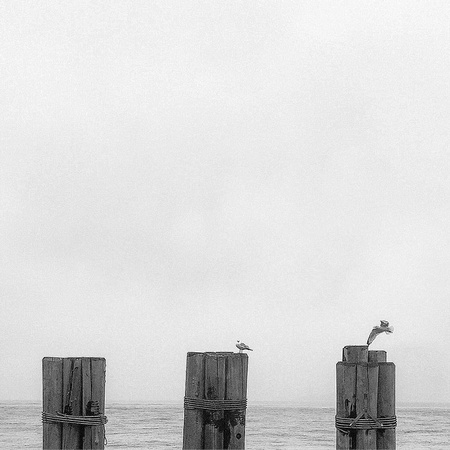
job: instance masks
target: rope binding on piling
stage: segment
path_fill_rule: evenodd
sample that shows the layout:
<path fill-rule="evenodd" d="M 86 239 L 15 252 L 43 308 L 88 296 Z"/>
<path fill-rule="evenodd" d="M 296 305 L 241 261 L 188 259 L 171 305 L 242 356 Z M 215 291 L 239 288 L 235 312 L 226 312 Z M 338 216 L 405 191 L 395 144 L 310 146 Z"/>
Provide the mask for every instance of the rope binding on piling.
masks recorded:
<path fill-rule="evenodd" d="M 55 414 L 48 413 L 46 412 L 42 412 L 42 423 L 66 423 L 74 425 L 91 426 L 98 426 L 105 425 L 108 421 L 106 416 L 100 414 L 91 416 L 79 416 L 69 415 L 58 412 Z"/>
<path fill-rule="evenodd" d="M 194 398 L 184 397 L 184 409 L 198 409 L 216 411 L 243 410 L 247 409 L 247 399 L 236 400 L 214 399 L 208 399 Z"/>
<path fill-rule="evenodd" d="M 90 400 L 86 406 L 86 415 L 82 416 L 72 415 L 73 409 L 71 404 L 66 405 L 64 409 L 64 413 L 56 412 L 56 414 L 52 414 L 47 412 L 42 412 L 42 421 L 45 423 L 68 423 L 73 425 L 92 426 L 104 426 L 107 422 L 107 417 L 100 412 L 100 406 L 98 401 L 94 400 Z"/>
<path fill-rule="evenodd" d="M 397 424 L 396 416 L 386 417 L 373 418 L 366 410 L 354 418 L 346 418 L 335 416 L 335 427 L 342 432 L 347 433 L 352 430 L 361 430 L 384 429 L 391 429 L 396 428 Z"/>
<path fill-rule="evenodd" d="M 82 426 L 88 426 L 92 427 L 97 426 L 103 426 L 104 443 L 106 446 L 108 442 L 106 436 L 106 432 L 105 425 L 108 421 L 106 416 L 99 414 L 87 416 L 77 416 L 56 412 L 56 414 L 46 413 L 48 412 L 42 412 L 42 423 L 55 423 L 68 424 Z"/>

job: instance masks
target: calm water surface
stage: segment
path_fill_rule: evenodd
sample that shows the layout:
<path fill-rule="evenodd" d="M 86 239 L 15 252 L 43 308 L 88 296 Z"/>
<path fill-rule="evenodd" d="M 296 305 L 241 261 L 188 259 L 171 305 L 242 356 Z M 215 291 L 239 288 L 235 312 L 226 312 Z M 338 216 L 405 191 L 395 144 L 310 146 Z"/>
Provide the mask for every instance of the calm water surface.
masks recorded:
<path fill-rule="evenodd" d="M 246 450 L 277 449 L 335 449 L 334 408 L 321 408 L 263 405 L 248 406 L 246 430 Z M 150 404 L 113 404 L 107 408 L 108 423 L 106 429 L 108 444 L 105 449 L 182 449 L 183 405 L 154 403 Z M 438 450 L 450 449 L 450 407 L 398 407 L 397 412 L 398 423 L 397 432 L 397 450 Z M 22 403 L 0 402 L 0 449 L 42 449 L 42 425 L 40 421 L 41 409 L 40 403 Z"/>

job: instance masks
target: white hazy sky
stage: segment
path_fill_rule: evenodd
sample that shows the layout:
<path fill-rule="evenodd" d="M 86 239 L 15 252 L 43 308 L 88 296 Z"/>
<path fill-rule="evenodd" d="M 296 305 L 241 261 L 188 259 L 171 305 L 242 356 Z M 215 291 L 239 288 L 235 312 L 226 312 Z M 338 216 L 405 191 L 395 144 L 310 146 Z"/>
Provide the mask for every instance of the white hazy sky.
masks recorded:
<path fill-rule="evenodd" d="M 386 318 L 395 328 L 394 335 L 377 337 L 372 348 L 387 350 L 389 360 L 397 364 L 397 401 L 450 401 L 450 233 L 450 3 L 446 1 L 80 1 L 7 1 L 0 3 L 0 296 L 0 399 L 39 399 L 41 395 L 41 359 L 45 356 L 104 356 L 107 360 L 107 400 L 183 400 L 187 351 L 233 351 L 237 338 L 251 345 L 248 397 L 252 399 L 335 404 L 335 369 L 343 346 L 364 344 L 373 325 Z"/>

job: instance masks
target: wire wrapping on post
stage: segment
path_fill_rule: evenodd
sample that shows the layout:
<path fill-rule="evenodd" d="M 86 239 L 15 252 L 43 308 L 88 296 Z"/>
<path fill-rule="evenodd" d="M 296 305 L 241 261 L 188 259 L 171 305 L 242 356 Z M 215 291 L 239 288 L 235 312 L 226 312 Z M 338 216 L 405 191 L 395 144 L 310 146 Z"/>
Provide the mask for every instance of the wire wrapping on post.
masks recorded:
<path fill-rule="evenodd" d="M 198 398 L 194 398 L 184 397 L 184 409 L 199 409 L 216 411 L 237 410 L 245 410 L 247 407 L 247 399 L 237 400 L 223 400 L 217 399 L 211 400 Z"/>

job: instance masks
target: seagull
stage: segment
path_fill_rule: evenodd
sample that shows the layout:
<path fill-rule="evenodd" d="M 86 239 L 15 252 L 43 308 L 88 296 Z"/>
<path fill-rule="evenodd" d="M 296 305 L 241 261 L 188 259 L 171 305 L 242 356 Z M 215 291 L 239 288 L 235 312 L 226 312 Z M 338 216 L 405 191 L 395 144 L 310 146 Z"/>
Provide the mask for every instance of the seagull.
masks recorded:
<path fill-rule="evenodd" d="M 393 333 L 394 328 L 391 326 L 389 326 L 389 322 L 385 320 L 381 320 L 380 322 L 380 326 L 374 326 L 367 340 L 367 344 L 368 346 L 373 342 L 377 335 L 383 333 L 383 332 L 388 333 Z"/>
<path fill-rule="evenodd" d="M 248 347 L 245 343 L 243 343 L 238 340 L 236 346 L 239 350 L 239 353 L 242 353 L 243 349 L 244 350 L 254 351 L 252 349 Z"/>

